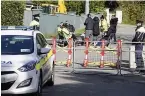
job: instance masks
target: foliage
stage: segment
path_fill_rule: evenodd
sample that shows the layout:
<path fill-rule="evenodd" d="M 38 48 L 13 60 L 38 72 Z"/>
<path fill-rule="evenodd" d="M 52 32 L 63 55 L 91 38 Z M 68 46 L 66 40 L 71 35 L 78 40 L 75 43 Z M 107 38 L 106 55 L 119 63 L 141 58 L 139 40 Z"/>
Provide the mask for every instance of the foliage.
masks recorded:
<path fill-rule="evenodd" d="M 1 4 L 1 20 L 2 26 L 16 26 L 23 25 L 23 19 L 25 4 L 25 2 L 21 1 L 2 1 Z"/>
<path fill-rule="evenodd" d="M 79 1 L 67 0 L 69 1 L 65 1 L 65 4 L 68 12 L 76 12 L 77 15 L 82 15 L 80 14 L 85 13 L 85 1 Z M 96 13 L 99 12 L 103 12 L 104 10 L 104 1 L 97 1 L 93 0 L 95 1 L 90 1 L 90 12 Z M 57 1 L 52 1 L 54 0 L 49 1 L 51 0 L 45 1 L 35 1 L 37 0 L 33 1 L 34 4 L 41 5 L 42 3 L 46 3 L 53 4 L 57 5 Z"/>
<path fill-rule="evenodd" d="M 58 4 L 57 1 L 51 0 L 43 0 L 45 1 L 37 0 L 32 0 L 33 4 L 37 5 L 46 4 L 44 3 L 49 4 L 53 4 L 57 5 Z"/>
<path fill-rule="evenodd" d="M 145 1 L 125 1 L 127 2 L 123 1 L 118 3 L 121 5 L 120 8 L 123 12 L 123 23 L 128 24 L 136 24 L 136 20 L 140 19 L 141 20 L 145 21 L 145 17 L 144 19 L 145 15 Z"/>
<path fill-rule="evenodd" d="M 90 1 L 90 12 L 96 13 L 103 12 L 105 9 L 104 3 L 106 2 L 102 1 Z"/>

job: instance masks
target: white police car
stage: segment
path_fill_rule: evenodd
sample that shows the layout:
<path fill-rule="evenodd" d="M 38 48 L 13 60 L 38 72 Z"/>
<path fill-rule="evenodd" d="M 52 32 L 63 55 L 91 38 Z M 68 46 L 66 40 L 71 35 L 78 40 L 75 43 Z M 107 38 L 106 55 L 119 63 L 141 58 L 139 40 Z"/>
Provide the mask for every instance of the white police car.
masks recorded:
<path fill-rule="evenodd" d="M 21 30 L 25 28 L 23 27 L 17 27 L 9 29 L 5 27 L 2 27 L 1 30 L 1 93 L 4 94 L 23 94 L 32 93 L 32 95 L 30 96 L 41 96 L 42 92 L 42 86 L 45 84 L 51 85 L 51 87 L 54 83 L 54 56 L 51 48 L 47 43 L 47 42 L 42 33 L 36 30 Z"/>

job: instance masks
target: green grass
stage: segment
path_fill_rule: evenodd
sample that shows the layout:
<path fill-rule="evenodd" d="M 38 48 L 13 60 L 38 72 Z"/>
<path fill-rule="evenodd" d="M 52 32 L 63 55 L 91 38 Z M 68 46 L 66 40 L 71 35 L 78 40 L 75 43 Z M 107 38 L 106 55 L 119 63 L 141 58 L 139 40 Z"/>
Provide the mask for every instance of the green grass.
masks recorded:
<path fill-rule="evenodd" d="M 57 34 L 56 33 L 52 33 L 50 34 L 44 33 L 45 38 L 50 39 L 50 38 L 57 37 Z"/>
<path fill-rule="evenodd" d="M 76 30 L 76 36 L 78 36 L 85 32 L 85 28 L 81 28 L 81 29 Z"/>
<path fill-rule="evenodd" d="M 45 38 L 50 39 L 54 37 L 57 37 L 58 36 L 57 33 L 53 33 L 49 34 L 48 33 L 44 33 Z M 77 37 L 78 36 L 81 35 L 83 32 L 84 34 L 85 28 L 80 28 L 82 29 L 77 29 L 75 33 Z"/>

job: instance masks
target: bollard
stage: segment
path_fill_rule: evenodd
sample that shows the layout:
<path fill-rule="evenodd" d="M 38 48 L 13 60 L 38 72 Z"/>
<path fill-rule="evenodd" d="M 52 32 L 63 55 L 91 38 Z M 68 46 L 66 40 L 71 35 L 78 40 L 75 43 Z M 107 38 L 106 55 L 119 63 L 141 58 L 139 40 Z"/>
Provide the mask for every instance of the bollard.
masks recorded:
<path fill-rule="evenodd" d="M 71 57 L 72 51 L 72 38 L 69 38 L 68 45 L 69 50 L 68 48 L 68 53 L 69 55 L 68 56 L 67 65 L 65 66 L 69 67 L 71 63 L 71 59 L 72 55 Z"/>
<path fill-rule="evenodd" d="M 84 67 L 87 67 L 88 63 L 88 56 L 89 50 L 88 52 L 89 44 L 89 38 L 87 38 L 85 39 L 86 45 L 85 56 L 84 63 Z"/>
<path fill-rule="evenodd" d="M 117 67 L 116 65 L 117 69 L 120 69 L 121 66 L 120 65 L 121 53 L 122 46 L 122 42 L 123 41 L 119 40 L 117 42 Z"/>
<path fill-rule="evenodd" d="M 135 46 L 133 45 L 131 46 L 130 46 L 129 59 L 129 63 L 130 69 L 136 69 L 135 54 Z"/>
<path fill-rule="evenodd" d="M 105 50 L 104 52 L 105 48 L 105 40 L 102 40 L 102 44 L 101 49 L 102 49 L 101 54 L 100 64 L 100 68 L 103 68 L 104 66 L 104 60 Z"/>
<path fill-rule="evenodd" d="M 54 37 L 52 41 L 52 45 L 53 43 L 52 48 L 54 56 L 54 65 L 56 62 L 56 38 Z"/>

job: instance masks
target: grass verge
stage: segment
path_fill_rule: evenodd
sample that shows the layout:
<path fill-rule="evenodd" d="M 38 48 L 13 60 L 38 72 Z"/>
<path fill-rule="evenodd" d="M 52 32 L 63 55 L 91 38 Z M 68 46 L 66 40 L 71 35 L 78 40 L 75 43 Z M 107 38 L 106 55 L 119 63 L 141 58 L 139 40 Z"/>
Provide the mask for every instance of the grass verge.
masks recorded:
<path fill-rule="evenodd" d="M 49 34 L 48 33 L 44 33 L 45 38 L 50 39 L 54 37 L 57 37 L 59 35 L 57 33 L 53 33 Z M 85 32 L 85 28 L 79 28 L 81 29 L 77 29 L 75 33 L 76 35 L 77 36 L 78 36 Z"/>

